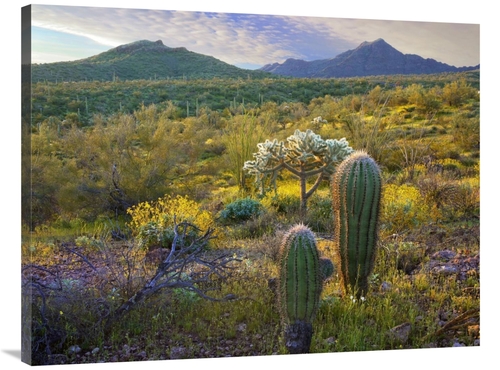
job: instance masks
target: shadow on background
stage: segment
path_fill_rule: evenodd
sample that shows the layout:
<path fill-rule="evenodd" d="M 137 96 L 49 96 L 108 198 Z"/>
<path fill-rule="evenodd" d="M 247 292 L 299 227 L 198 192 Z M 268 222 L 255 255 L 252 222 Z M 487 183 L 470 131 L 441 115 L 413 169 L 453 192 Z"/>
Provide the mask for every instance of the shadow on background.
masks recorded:
<path fill-rule="evenodd" d="M 5 350 L 5 349 L 1 351 L 19 360 L 21 360 L 21 350 L 15 349 L 9 350 Z"/>

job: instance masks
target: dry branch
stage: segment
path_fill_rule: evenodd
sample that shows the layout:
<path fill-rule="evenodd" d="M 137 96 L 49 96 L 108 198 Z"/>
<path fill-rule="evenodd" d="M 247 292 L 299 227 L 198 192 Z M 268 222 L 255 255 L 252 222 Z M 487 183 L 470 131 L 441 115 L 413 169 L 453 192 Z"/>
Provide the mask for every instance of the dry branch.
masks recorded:
<path fill-rule="evenodd" d="M 240 262 L 241 260 L 227 254 L 209 259 L 203 259 L 203 253 L 209 240 L 214 238 L 212 229 L 208 229 L 203 235 L 187 242 L 188 229 L 193 228 L 197 229 L 195 225 L 185 222 L 176 225 L 174 216 L 174 237 L 170 251 L 165 259 L 160 263 L 154 276 L 136 293 L 119 307 L 109 318 L 106 326 L 109 331 L 111 323 L 115 322 L 141 302 L 161 290 L 179 288 L 191 291 L 206 299 L 216 301 L 225 301 L 235 299 L 234 295 L 228 295 L 222 298 L 217 298 L 207 294 L 210 288 L 199 288 L 204 283 L 209 283 L 214 276 L 226 280 L 230 275 L 230 271 L 234 268 L 230 264 L 235 261 Z"/>

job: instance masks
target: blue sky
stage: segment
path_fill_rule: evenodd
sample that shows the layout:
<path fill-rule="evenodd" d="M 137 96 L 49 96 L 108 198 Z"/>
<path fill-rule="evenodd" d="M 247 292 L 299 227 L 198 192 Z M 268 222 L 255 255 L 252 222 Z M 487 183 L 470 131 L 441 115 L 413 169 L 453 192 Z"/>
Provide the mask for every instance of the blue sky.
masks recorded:
<path fill-rule="evenodd" d="M 357 47 L 360 43 L 381 38 L 400 51 L 406 54 L 415 54 L 455 66 L 469 66 L 479 64 L 479 24 L 470 23 L 386 20 L 287 15 L 274 15 L 243 13 L 169 10 L 154 8 L 147 9 L 70 6 L 59 5 L 53 6 L 34 4 L 32 14 L 32 63 L 47 63 L 80 59 L 94 55 L 119 45 L 143 39 L 152 41 L 161 40 L 168 47 L 185 47 L 191 51 L 212 56 L 225 62 L 244 68 L 254 69 L 269 63 L 282 62 L 289 58 L 312 60 L 333 58 L 340 53 Z"/>

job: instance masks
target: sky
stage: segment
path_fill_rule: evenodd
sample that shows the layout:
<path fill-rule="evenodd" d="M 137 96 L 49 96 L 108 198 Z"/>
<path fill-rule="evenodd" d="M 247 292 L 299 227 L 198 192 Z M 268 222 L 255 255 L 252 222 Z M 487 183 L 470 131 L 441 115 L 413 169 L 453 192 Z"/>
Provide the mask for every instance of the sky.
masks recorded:
<path fill-rule="evenodd" d="M 282 62 L 289 58 L 308 60 L 329 59 L 345 51 L 354 49 L 365 40 L 369 42 L 381 38 L 404 54 L 414 54 L 458 67 L 480 65 L 479 50 L 479 39 L 480 25 L 476 23 L 405 21 L 382 19 L 368 19 L 224 12 L 169 10 L 164 3 L 161 8 L 132 8 L 50 5 L 34 5 L 32 12 L 32 63 L 48 63 L 81 59 L 95 55 L 120 45 L 140 40 L 163 41 L 164 45 L 171 47 L 184 47 L 193 52 L 212 56 L 222 61 L 242 68 L 255 69 L 269 63 Z"/>

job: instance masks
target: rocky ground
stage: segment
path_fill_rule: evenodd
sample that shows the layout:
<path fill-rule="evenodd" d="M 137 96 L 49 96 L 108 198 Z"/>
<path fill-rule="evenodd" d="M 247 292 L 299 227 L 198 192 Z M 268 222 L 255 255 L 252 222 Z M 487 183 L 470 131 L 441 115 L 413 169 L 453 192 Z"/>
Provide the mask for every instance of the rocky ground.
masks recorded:
<path fill-rule="evenodd" d="M 236 335 L 231 339 L 220 337 L 209 337 L 202 340 L 193 334 L 186 334 L 189 338 L 182 342 L 174 339 L 166 333 L 156 333 L 155 348 L 147 348 L 152 339 L 137 340 L 134 345 L 124 344 L 117 347 L 104 343 L 99 347 L 84 351 L 77 345 L 70 347 L 66 355 L 51 355 L 50 363 L 76 363 L 138 361 L 192 358 L 207 358 L 241 356 L 254 356 L 268 354 L 270 348 L 274 348 L 273 353 L 278 354 L 278 338 L 273 327 L 267 333 L 248 334 L 245 324 L 239 324 L 235 331 Z M 24 284 L 35 286 L 34 294 L 44 290 L 62 291 L 74 288 L 83 289 L 96 286 L 104 290 L 112 289 L 113 284 L 123 283 L 116 280 L 119 276 L 113 276 L 109 267 L 110 263 L 123 258 L 126 249 L 115 249 L 117 255 L 104 258 L 98 254 L 85 253 L 85 248 L 70 244 L 64 244 L 46 261 L 41 260 L 23 266 Z M 473 252 L 467 248 L 455 248 L 455 245 L 477 244 L 479 239 L 479 228 L 457 229 L 450 234 L 438 229 L 430 229 L 425 238 L 424 251 L 420 258 L 408 257 L 407 261 L 401 253 L 401 268 L 410 275 L 425 274 L 438 279 L 443 277 L 456 279 L 461 282 L 467 280 L 471 276 L 479 276 L 480 260 L 480 252 Z M 458 330 L 467 332 L 476 339 L 473 345 L 479 345 L 479 310 L 470 310 L 459 315 L 444 311 L 439 313 L 438 322 L 442 336 L 436 336 L 428 342 L 427 347 L 440 347 L 465 346 L 453 334 Z M 394 328 L 387 334 L 404 345 L 412 329 L 410 323 L 404 323 Z M 381 282 L 380 289 L 392 289 L 389 283 Z M 479 300 L 479 287 L 469 287 L 473 292 Z M 417 236 L 412 242 L 421 242 Z M 154 270 L 154 264 L 149 267 Z M 152 263 L 156 262 L 150 258 Z"/>

